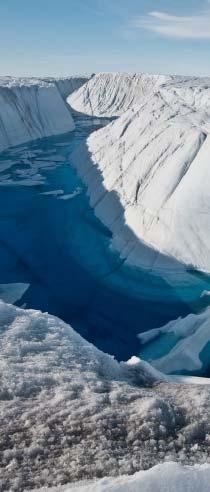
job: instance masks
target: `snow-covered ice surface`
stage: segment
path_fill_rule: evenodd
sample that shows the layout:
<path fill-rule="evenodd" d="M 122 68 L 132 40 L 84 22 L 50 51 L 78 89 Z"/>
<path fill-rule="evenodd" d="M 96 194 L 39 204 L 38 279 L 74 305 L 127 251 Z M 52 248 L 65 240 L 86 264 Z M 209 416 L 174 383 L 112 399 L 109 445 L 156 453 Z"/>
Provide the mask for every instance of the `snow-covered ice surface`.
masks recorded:
<path fill-rule="evenodd" d="M 192 467 L 183 466 L 170 462 L 158 465 L 147 471 L 142 471 L 137 473 L 133 476 L 124 476 L 117 478 L 105 478 L 101 480 L 89 483 L 83 484 L 62 486 L 50 488 L 43 488 L 34 492 L 118 492 L 199 492 L 209 492 L 210 474 L 210 465 L 196 465 Z"/>
<path fill-rule="evenodd" d="M 110 356 L 101 352 L 74 332 L 72 328 L 53 316 L 32 310 L 25 310 L 0 302 L 0 348 L 1 352 L 0 365 L 1 379 L 0 396 L 1 414 L 0 418 L 1 450 L 0 486 L 2 490 L 21 491 L 43 486 L 54 486 L 71 482 L 125 474 L 132 474 L 142 469 L 146 469 L 165 460 L 174 460 L 186 464 L 203 463 L 209 460 L 210 425 L 209 386 L 171 384 L 164 379 L 158 382 L 159 373 L 137 359 L 132 359 L 129 364 L 119 363 Z M 126 479 L 132 483 L 135 478 Z"/>
<path fill-rule="evenodd" d="M 17 145 L 31 140 L 67 132 L 74 129 L 74 123 L 68 106 L 65 101 L 66 97 L 74 90 L 81 86 L 88 78 L 72 77 L 64 79 L 48 79 L 0 77 L 0 152 L 11 146 Z"/>
<path fill-rule="evenodd" d="M 210 173 L 209 159 L 210 145 L 210 114 L 202 109 L 197 110 L 171 91 L 160 89 L 141 104 L 132 108 L 117 120 L 106 127 L 92 134 L 77 154 L 75 164 L 80 175 L 87 185 L 90 196 L 90 202 L 98 216 L 113 233 L 113 244 L 130 263 L 147 268 L 162 269 L 177 268 L 178 265 L 188 265 L 204 271 L 210 271 L 210 215 L 209 211 Z M 145 250 L 145 244 L 150 247 Z"/>

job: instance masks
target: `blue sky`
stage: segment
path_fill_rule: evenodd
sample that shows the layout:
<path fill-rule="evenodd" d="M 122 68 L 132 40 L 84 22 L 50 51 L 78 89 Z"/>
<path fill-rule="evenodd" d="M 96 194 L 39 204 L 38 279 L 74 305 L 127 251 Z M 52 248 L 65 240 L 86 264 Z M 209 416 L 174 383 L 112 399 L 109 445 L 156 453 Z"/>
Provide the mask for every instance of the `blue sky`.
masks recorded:
<path fill-rule="evenodd" d="M 1 0 L 0 5 L 0 75 L 29 75 L 40 76 L 67 75 L 73 73 L 90 73 L 100 71 L 145 71 L 149 72 L 210 75 L 210 1 L 206 0 Z"/>

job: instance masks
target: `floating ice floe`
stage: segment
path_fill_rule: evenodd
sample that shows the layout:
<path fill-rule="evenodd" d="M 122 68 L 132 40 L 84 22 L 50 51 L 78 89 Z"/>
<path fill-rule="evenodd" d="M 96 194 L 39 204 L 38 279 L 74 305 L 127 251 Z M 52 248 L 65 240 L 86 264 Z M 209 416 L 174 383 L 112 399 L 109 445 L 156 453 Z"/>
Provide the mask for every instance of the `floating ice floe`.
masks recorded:
<path fill-rule="evenodd" d="M 168 374 L 173 373 L 204 373 L 209 369 L 210 351 L 210 309 L 209 307 L 200 314 L 191 314 L 184 318 L 180 318 L 170 322 L 166 325 L 160 328 L 154 329 L 144 333 L 140 333 L 138 337 L 143 345 L 141 355 L 151 362 L 155 368 Z"/>

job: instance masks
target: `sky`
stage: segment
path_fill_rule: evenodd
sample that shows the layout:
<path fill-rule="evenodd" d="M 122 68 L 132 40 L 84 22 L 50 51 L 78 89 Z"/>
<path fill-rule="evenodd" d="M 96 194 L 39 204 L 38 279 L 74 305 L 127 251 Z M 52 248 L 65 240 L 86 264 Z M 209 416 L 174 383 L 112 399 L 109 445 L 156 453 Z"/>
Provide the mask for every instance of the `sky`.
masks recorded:
<path fill-rule="evenodd" d="M 107 71 L 163 73 L 202 75 L 210 75 L 210 0 L 0 0 L 0 75 L 27 76 L 67 76 L 71 74 Z"/>

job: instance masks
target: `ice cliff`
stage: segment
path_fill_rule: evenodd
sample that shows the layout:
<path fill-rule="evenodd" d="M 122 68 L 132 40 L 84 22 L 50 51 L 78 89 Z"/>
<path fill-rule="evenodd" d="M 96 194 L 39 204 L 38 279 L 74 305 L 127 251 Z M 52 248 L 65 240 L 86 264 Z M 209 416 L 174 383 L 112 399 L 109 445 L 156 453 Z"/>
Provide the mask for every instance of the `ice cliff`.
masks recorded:
<path fill-rule="evenodd" d="M 47 80 L 31 79 L 17 79 L 10 77 L 0 77 L 0 152 L 11 146 L 17 145 L 31 140 L 67 132 L 74 129 L 74 123 L 69 108 L 65 102 L 66 97 L 88 79 L 80 77 L 71 77 L 67 79 L 51 79 Z"/>
<path fill-rule="evenodd" d="M 146 267 L 162 268 L 163 256 L 178 260 L 179 264 L 187 264 L 204 271 L 210 271 L 210 214 L 209 210 L 210 176 L 209 156 L 210 152 L 210 115 L 206 106 L 192 100 L 186 101 L 183 92 L 182 97 L 171 87 L 161 88 L 153 94 L 143 99 L 142 103 L 134 106 L 118 119 L 106 127 L 92 134 L 73 160 L 81 176 L 87 185 L 91 203 L 97 215 L 113 233 L 113 244 L 130 263 Z M 142 246 L 146 244 L 151 248 L 144 255 Z"/>

